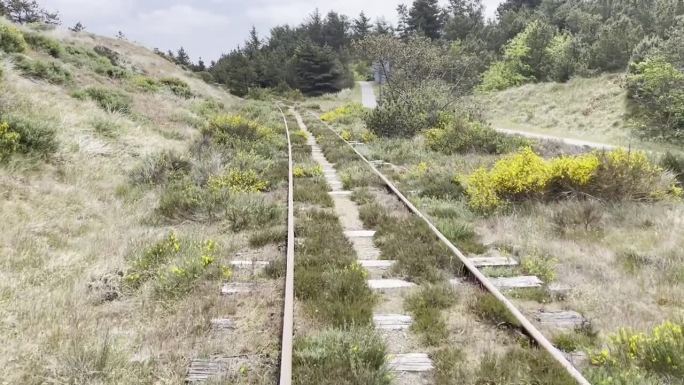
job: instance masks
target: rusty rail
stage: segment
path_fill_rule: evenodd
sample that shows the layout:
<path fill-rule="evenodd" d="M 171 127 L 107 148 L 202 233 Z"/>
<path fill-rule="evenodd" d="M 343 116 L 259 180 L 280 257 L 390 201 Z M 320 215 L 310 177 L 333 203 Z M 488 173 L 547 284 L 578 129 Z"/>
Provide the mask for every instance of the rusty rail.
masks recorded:
<path fill-rule="evenodd" d="M 318 116 L 312 112 L 307 110 L 309 114 L 319 121 L 352 149 L 372 170 L 386 185 L 406 206 L 412 212 L 424 221 L 430 229 L 459 259 L 467 269 L 477 280 L 483 287 L 493 295 L 507 308 L 533 340 L 550 354 L 568 373 L 572 377 L 581 385 L 592 385 L 563 355 L 515 306 L 515 305 L 506 298 L 497 287 L 493 285 L 487 277 L 455 246 L 446 238 L 428 218 L 412 204 L 390 180 L 383 174 L 362 154 L 327 123 Z"/>
<path fill-rule="evenodd" d="M 291 385 L 292 381 L 292 366 L 294 315 L 294 243 L 295 239 L 294 234 L 293 173 L 292 150 L 289 129 L 286 117 L 280 105 L 276 105 L 281 114 L 284 123 L 288 146 L 288 199 L 287 236 L 286 271 L 284 300 L 283 321 L 281 345 L 280 385 Z"/>

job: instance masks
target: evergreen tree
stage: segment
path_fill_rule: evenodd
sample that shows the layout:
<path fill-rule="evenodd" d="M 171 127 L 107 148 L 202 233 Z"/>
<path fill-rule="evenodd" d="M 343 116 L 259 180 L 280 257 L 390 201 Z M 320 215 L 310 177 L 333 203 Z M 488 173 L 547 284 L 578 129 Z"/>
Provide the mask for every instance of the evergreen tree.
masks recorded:
<path fill-rule="evenodd" d="M 361 40 L 365 38 L 370 34 L 371 30 L 370 18 L 367 17 L 364 12 L 361 12 L 358 18 L 354 20 L 352 28 L 353 32 L 353 39 Z"/>
<path fill-rule="evenodd" d="M 255 27 L 253 25 L 251 31 L 250 29 L 249 37 L 245 44 L 244 52 L 250 57 L 254 57 L 258 52 L 261 47 L 261 42 L 259 38 Z"/>
<path fill-rule="evenodd" d="M 445 37 L 449 40 L 464 40 L 469 36 L 476 36 L 480 34 L 483 29 L 485 24 L 484 15 L 484 8 L 482 0 L 450 0 L 449 10 L 450 12 L 445 28 Z"/>
<path fill-rule="evenodd" d="M 373 35 L 378 36 L 385 36 L 394 35 L 394 30 L 392 26 L 383 18 L 378 18 L 373 28 Z"/>
<path fill-rule="evenodd" d="M 408 18 L 407 22 L 409 31 L 421 33 L 433 40 L 439 39 L 441 37 L 443 26 L 443 12 L 437 1 L 439 0 L 415 0 L 412 5 L 408 13 Z"/>
<path fill-rule="evenodd" d="M 348 37 L 349 23 L 346 16 L 342 16 L 335 12 L 332 11 L 327 14 L 321 31 L 322 39 L 322 43 L 331 47 L 336 51 L 340 51 L 340 49 L 348 44 Z"/>
<path fill-rule="evenodd" d="M 339 62 L 336 58 L 334 52 L 328 47 L 321 47 L 309 41 L 303 41 L 296 50 L 293 59 L 293 67 L 295 74 L 295 80 L 297 88 L 301 90 L 305 95 L 317 96 L 327 93 L 337 92 L 342 89 L 344 79 L 344 75 Z"/>
<path fill-rule="evenodd" d="M 309 39 L 316 44 L 323 45 L 323 39 L 322 35 L 323 27 L 323 22 L 322 17 L 317 7 L 313 13 L 309 15 L 309 16 L 303 25 L 303 27 L 307 34 Z"/>
<path fill-rule="evenodd" d="M 69 28 L 72 32 L 76 32 L 76 33 L 84 31 L 86 29 L 84 25 L 79 21 L 74 26 Z"/>
<path fill-rule="evenodd" d="M 408 7 L 404 4 L 398 5 L 396 10 L 398 15 L 398 22 L 396 30 L 400 38 L 405 39 L 410 35 L 409 20 L 409 14 Z"/>
<path fill-rule="evenodd" d="M 122 31 L 118 31 L 117 35 L 116 36 L 117 39 L 122 40 L 127 40 L 126 36 L 125 35 Z"/>
<path fill-rule="evenodd" d="M 176 58 L 176 63 L 183 66 L 190 66 L 191 64 L 190 58 L 189 56 L 183 47 L 180 47 L 177 53 Z"/>
<path fill-rule="evenodd" d="M 200 57 L 198 61 L 198 63 L 196 67 L 197 72 L 203 72 L 207 70 L 206 66 L 202 58 Z"/>
<path fill-rule="evenodd" d="M 28 23 L 43 23 L 53 25 L 59 25 L 61 22 L 57 12 L 50 12 L 41 7 L 35 0 L 0 0 L 0 15 L 4 16 L 11 21 L 15 23 L 25 24 Z"/>

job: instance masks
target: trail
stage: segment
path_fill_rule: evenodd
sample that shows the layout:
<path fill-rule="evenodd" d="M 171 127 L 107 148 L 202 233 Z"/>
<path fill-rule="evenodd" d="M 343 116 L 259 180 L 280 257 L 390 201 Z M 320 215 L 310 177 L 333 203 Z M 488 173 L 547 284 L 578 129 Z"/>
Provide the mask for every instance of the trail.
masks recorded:
<path fill-rule="evenodd" d="M 361 87 L 362 95 L 362 105 L 367 108 L 374 109 L 377 107 L 377 102 L 375 94 L 373 88 L 373 82 L 364 81 L 362 82 L 358 82 Z"/>
<path fill-rule="evenodd" d="M 587 141 L 576 139 L 543 134 L 535 133 L 524 131 L 507 129 L 496 127 L 493 128 L 497 131 L 509 135 L 519 135 L 528 138 L 543 140 L 548 140 L 555 141 L 570 145 L 582 147 L 588 147 L 598 149 L 612 150 L 618 147 L 618 146 L 602 143 Z"/>

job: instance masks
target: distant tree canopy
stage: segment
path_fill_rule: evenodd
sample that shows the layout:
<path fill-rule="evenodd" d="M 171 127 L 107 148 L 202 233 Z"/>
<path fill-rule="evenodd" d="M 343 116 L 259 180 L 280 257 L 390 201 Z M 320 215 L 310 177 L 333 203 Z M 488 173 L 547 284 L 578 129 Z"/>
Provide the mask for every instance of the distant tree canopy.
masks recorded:
<path fill-rule="evenodd" d="M 0 0 L 0 15 L 5 17 L 11 21 L 19 24 L 36 23 L 42 23 L 54 25 L 57 25 L 61 23 L 57 12 L 51 12 L 46 10 L 39 5 L 37 1 L 33 0 Z"/>

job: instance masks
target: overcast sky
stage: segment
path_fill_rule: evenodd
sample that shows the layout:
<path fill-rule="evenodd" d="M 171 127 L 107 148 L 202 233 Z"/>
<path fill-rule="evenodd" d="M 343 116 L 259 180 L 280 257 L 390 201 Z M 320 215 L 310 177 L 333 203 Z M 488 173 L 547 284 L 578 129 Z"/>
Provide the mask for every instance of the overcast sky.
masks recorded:
<path fill-rule="evenodd" d="M 282 24 L 299 25 L 316 7 L 324 14 L 331 10 L 354 17 L 363 11 L 371 18 L 382 17 L 395 24 L 396 20 L 395 7 L 401 3 L 410 3 L 410 0 L 252 0 L 246 1 L 226 0 L 41 0 L 41 4 L 47 9 L 59 11 L 65 28 L 81 21 L 89 32 L 113 37 L 120 30 L 130 39 L 151 48 L 159 48 L 165 51 L 184 46 L 194 60 L 201 56 L 208 62 L 216 59 L 244 41 L 253 24 L 262 38 L 267 36 L 271 27 Z M 499 0 L 484 0 L 488 16 L 492 16 Z"/>

